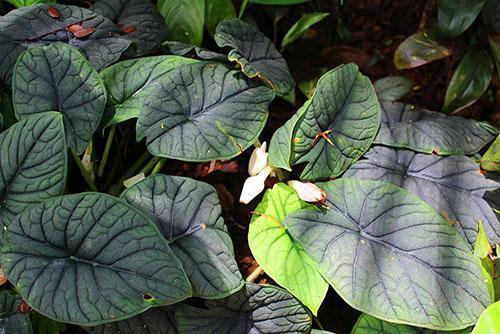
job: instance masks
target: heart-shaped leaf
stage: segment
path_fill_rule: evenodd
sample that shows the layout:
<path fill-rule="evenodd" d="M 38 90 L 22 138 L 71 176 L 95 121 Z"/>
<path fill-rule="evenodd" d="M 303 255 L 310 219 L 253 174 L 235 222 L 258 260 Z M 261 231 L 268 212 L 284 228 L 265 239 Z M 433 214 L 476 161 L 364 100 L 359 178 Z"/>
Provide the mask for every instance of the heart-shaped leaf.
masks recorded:
<path fill-rule="evenodd" d="M 463 0 L 459 1 L 451 0 L 437 0 L 437 8 L 438 26 L 441 34 L 445 37 L 450 39 L 456 37 L 464 32 L 473 23 L 483 7 L 485 3 L 485 0 Z"/>
<path fill-rule="evenodd" d="M 498 136 L 482 157 L 481 160 L 481 168 L 488 171 L 496 172 L 500 172 L 500 136 Z"/>
<path fill-rule="evenodd" d="M 208 184 L 187 178 L 162 175 L 155 175 L 144 180 L 127 189 L 121 196 L 125 201 L 149 215 L 157 225 L 177 256 L 181 261 L 193 287 L 193 295 L 213 299 L 226 297 L 241 288 L 243 281 L 234 257 L 233 245 L 222 217 L 216 190 Z"/>
<path fill-rule="evenodd" d="M 269 83 L 271 87 L 276 90 L 277 94 L 284 96 L 289 94 L 293 88 L 294 84 L 294 80 L 289 71 L 287 64 L 270 39 L 268 38 L 255 27 L 238 19 L 229 19 L 221 22 L 217 27 L 214 39 L 220 47 L 228 47 L 232 49 L 228 55 L 228 59 L 239 64 L 243 72 L 250 78 L 259 77 Z"/>
<path fill-rule="evenodd" d="M 424 153 L 433 153 L 441 155 L 468 155 L 476 153 L 489 142 L 493 140 L 498 133 L 492 126 L 472 120 L 454 116 L 448 116 L 411 105 L 402 103 L 385 101 L 382 105 L 382 119 L 380 129 L 374 143 L 401 148 L 406 148 Z"/>
<path fill-rule="evenodd" d="M 455 331 L 436 331 L 423 328 L 413 327 L 408 325 L 392 323 L 376 318 L 364 313 L 359 318 L 352 330 L 351 334 L 373 334 L 377 333 L 386 334 L 467 334 L 471 331 L 466 329 Z"/>
<path fill-rule="evenodd" d="M 395 101 L 400 99 L 409 93 L 415 86 L 415 82 L 405 77 L 399 76 L 389 76 L 380 79 L 375 82 L 374 87 L 378 95 L 381 100 L 390 101 Z"/>
<path fill-rule="evenodd" d="M 146 54 L 161 48 L 161 42 L 166 39 L 166 28 L 164 20 L 153 3 L 149 0 L 98 0 L 91 8 L 94 12 L 107 18 L 119 25 L 125 34 L 124 37 L 133 41 L 135 47 L 132 52 L 127 51 L 127 56 L 130 52 L 131 55 L 138 56 Z"/>
<path fill-rule="evenodd" d="M 173 315 L 165 308 L 151 308 L 140 314 L 125 320 L 88 328 L 84 328 L 88 333 L 95 334 L 128 334 L 126 333 L 135 334 L 178 334 L 173 319 Z"/>
<path fill-rule="evenodd" d="M 313 260 L 309 257 L 300 244 L 295 241 L 287 232 L 282 224 L 287 214 L 303 209 L 315 210 L 314 206 L 300 200 L 296 192 L 290 187 L 280 182 L 266 192 L 261 202 L 254 211 L 248 233 L 248 241 L 252 254 L 262 268 L 274 281 L 282 286 L 295 296 L 316 314 L 328 290 L 328 284 L 316 268 Z"/>
<path fill-rule="evenodd" d="M 353 64 L 340 66 L 324 75 L 319 81 L 313 97 L 298 111 L 296 115 L 283 126 L 287 130 L 280 130 L 279 137 L 271 141 L 270 149 L 271 157 L 275 151 L 281 151 L 283 156 L 280 161 L 285 162 L 287 153 L 291 152 L 291 159 L 292 164 L 308 163 L 300 178 L 314 180 L 335 177 L 341 174 L 353 163 L 362 156 L 372 143 L 379 128 L 381 115 L 379 103 L 374 89 L 369 79 L 361 74 L 357 66 Z M 286 141 L 290 136 L 284 134 L 293 129 L 292 141 Z"/>
<path fill-rule="evenodd" d="M 60 114 L 52 112 L 30 117 L 13 125 L 7 130 L 0 134 L 0 150 L 2 158 L 0 162 L 0 228 L 10 224 L 14 216 L 24 211 L 29 205 L 40 202 L 51 197 L 61 195 L 65 189 L 67 169 L 67 148 L 65 140 L 62 118 Z"/>
<path fill-rule="evenodd" d="M 279 333 L 308 333 L 311 326 L 311 319 L 306 310 L 287 291 L 268 285 L 261 285 L 246 283 L 241 290 L 223 300 L 206 301 L 206 308 L 202 308 L 184 305 L 176 309 L 176 318 L 179 331 L 183 334 L 215 334 L 224 333 L 228 334 Z"/>
<path fill-rule="evenodd" d="M 139 117 L 144 101 L 151 91 L 153 87 L 159 83 L 159 79 L 174 69 L 187 64 L 196 63 L 197 61 L 193 59 L 175 56 L 156 56 L 122 61 L 107 68 L 100 73 L 108 93 L 108 107 L 104 117 L 104 125 L 107 126 L 120 123 L 130 119 Z"/>
<path fill-rule="evenodd" d="M 129 46 L 131 42 L 127 39 L 118 37 L 119 29 L 109 20 L 87 9 L 71 6 L 52 4 L 43 4 L 34 6 L 21 8 L 10 12 L 0 18 L 0 46 L 3 51 L 3 57 L 0 63 L 0 78 L 10 84 L 13 67 L 19 55 L 28 48 L 59 41 L 79 48 L 80 50 L 95 68 L 99 70 L 116 61 Z M 79 38 L 72 32 L 73 28 L 84 29 L 89 29 L 90 34 Z M 52 17 L 49 12 L 49 7 L 58 12 L 58 17 Z"/>
<path fill-rule="evenodd" d="M 319 270 L 340 296 L 352 307 L 386 320 L 439 330 L 462 329 L 475 323 L 481 313 L 490 302 L 489 292 L 476 260 L 467 244 L 451 225 L 446 223 L 440 215 L 415 195 L 394 185 L 377 181 L 343 177 L 338 180 L 317 184 L 327 192 L 326 205 L 330 208 L 324 212 L 300 211 L 287 215 L 285 225 L 294 238 L 300 242 L 306 251 L 316 263 Z"/>
<path fill-rule="evenodd" d="M 46 46 L 31 48 L 26 51 L 20 56 L 15 68 L 13 76 L 13 96 L 15 112 L 19 120 L 31 115 L 51 111 L 59 111 L 64 115 L 63 120 L 68 146 L 80 155 L 85 150 L 99 124 L 103 114 L 106 103 L 106 90 L 98 74 L 77 49 L 61 43 L 57 43 Z"/>
<path fill-rule="evenodd" d="M 359 161 L 346 172 L 347 176 L 379 180 L 397 185 L 417 195 L 450 221 L 470 245 L 472 249 L 477 237 L 479 227 L 477 221 L 482 221 L 488 238 L 492 244 L 500 243 L 500 224 L 488 204 L 482 198 L 485 192 L 494 190 L 500 187 L 500 183 L 485 178 L 480 171 L 479 164 L 466 156 L 456 156 L 446 157 L 416 153 L 408 150 L 397 150 L 380 146 L 376 146 L 365 155 L 366 160 Z"/>
<path fill-rule="evenodd" d="M 433 61 L 448 57 L 448 56 L 452 55 L 452 49 L 445 44 L 437 39 L 431 32 L 422 31 L 410 36 L 399 45 L 394 55 L 394 64 L 398 70 L 413 68 L 424 65 Z"/>
<path fill-rule="evenodd" d="M 462 58 L 452 77 L 447 89 L 443 109 L 443 113 L 454 113 L 472 104 L 484 94 L 488 88 L 492 78 L 494 67 L 493 61 L 486 51 L 472 49 Z"/>
<path fill-rule="evenodd" d="M 168 34 L 168 40 L 177 41 L 195 45 L 198 46 L 202 44 L 205 18 L 205 0 L 158 0 L 158 8 L 166 23 Z"/>
<path fill-rule="evenodd" d="M 25 300 L 38 312 L 59 321 L 89 326 L 125 319 L 140 313 L 153 306 L 175 303 L 191 296 L 190 285 L 180 263 L 153 222 L 139 211 L 111 196 L 99 193 L 84 193 L 54 198 L 25 210 L 9 225 L 5 244 L 0 258 L 7 276 Z"/>
<path fill-rule="evenodd" d="M 19 307 L 22 301 L 19 295 L 7 290 L 0 290 L 0 332 L 7 334 L 11 333 L 14 334 L 32 334 L 33 332 L 30 320 L 29 312 L 21 313 Z"/>
<path fill-rule="evenodd" d="M 256 141 L 266 122 L 268 113 L 267 107 L 274 97 L 272 90 L 249 81 L 237 71 L 230 71 L 224 65 L 204 63 L 183 66 L 170 72 L 151 92 L 145 102 L 137 124 L 137 140 L 147 137 L 146 142 L 149 150 L 153 155 L 188 161 L 205 161 L 217 159 L 229 159 L 241 153 Z"/>

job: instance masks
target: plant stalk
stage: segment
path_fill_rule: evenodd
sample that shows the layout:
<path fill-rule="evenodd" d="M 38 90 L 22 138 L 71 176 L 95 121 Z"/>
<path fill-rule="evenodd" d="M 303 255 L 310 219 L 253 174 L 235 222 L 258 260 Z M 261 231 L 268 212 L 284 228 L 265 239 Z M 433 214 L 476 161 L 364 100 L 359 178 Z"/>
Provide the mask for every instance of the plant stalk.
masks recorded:
<path fill-rule="evenodd" d="M 86 170 L 81 161 L 79 156 L 71 149 L 70 150 L 70 151 L 77 165 L 80 170 L 81 174 L 83 177 L 85 181 L 92 191 L 97 192 L 98 190 L 91 177 Z"/>
<path fill-rule="evenodd" d="M 156 165 L 152 171 L 150 175 L 152 175 L 151 176 L 156 174 L 159 173 L 165 164 L 166 163 L 166 159 L 165 158 L 161 158 L 159 162 Z"/>
<path fill-rule="evenodd" d="M 113 125 L 110 130 L 105 147 L 102 158 L 99 165 L 97 175 L 100 177 L 102 177 L 108 158 L 110 150 L 116 131 L 116 125 Z"/>

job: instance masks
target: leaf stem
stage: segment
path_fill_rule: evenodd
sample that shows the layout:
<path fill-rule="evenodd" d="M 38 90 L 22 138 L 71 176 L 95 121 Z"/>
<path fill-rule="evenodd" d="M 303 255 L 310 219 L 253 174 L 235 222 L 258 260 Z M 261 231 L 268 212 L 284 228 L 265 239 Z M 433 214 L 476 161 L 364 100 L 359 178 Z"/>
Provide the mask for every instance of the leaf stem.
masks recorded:
<path fill-rule="evenodd" d="M 77 153 L 75 153 L 71 148 L 70 151 L 85 181 L 92 191 L 97 192 L 98 190 L 89 174 L 88 173 L 82 163 Z"/>
<path fill-rule="evenodd" d="M 240 7 L 239 12 L 238 18 L 240 18 L 241 19 L 244 13 L 248 3 L 248 0 L 243 0 L 243 1 Z"/>
<path fill-rule="evenodd" d="M 159 164 L 159 162 L 161 158 L 155 156 L 141 169 L 140 173 L 144 173 L 146 175 L 155 167 L 158 162 Z"/>
<path fill-rule="evenodd" d="M 119 180 L 118 182 L 113 185 L 109 188 L 109 193 L 113 195 L 118 195 L 121 190 L 123 186 L 123 181 L 126 180 L 136 174 L 140 168 L 148 158 L 150 155 L 148 151 L 146 151 L 123 175 Z"/>
<path fill-rule="evenodd" d="M 156 174 L 159 173 L 165 164 L 166 163 L 166 159 L 165 158 L 161 158 L 159 162 L 156 165 L 152 171 L 150 175 L 152 175 L 151 176 Z"/>
<path fill-rule="evenodd" d="M 111 146 L 115 135 L 116 129 L 116 125 L 113 125 L 110 130 L 105 147 L 102 158 L 99 165 L 97 175 L 100 177 L 102 177 L 108 158 Z"/>

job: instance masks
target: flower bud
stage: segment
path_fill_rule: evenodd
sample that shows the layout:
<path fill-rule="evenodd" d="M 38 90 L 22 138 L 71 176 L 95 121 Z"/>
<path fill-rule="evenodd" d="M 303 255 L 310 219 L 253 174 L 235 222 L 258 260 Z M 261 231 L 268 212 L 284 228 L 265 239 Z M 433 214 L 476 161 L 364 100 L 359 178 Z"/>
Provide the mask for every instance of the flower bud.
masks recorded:
<path fill-rule="evenodd" d="M 263 191 L 265 187 L 265 181 L 273 169 L 271 166 L 267 165 L 257 175 L 247 178 L 243 186 L 242 192 L 240 196 L 240 203 L 247 204 Z"/>
<path fill-rule="evenodd" d="M 267 166 L 268 157 L 268 153 L 266 151 L 267 145 L 265 141 L 261 146 L 254 149 L 252 153 L 249 161 L 248 170 L 249 175 L 254 176 L 255 176 Z"/>
<path fill-rule="evenodd" d="M 300 199 L 304 201 L 312 203 L 321 204 L 325 202 L 326 198 L 326 193 L 321 189 L 312 183 L 304 183 L 296 180 L 288 181 L 288 185 L 294 189 L 297 193 Z"/>

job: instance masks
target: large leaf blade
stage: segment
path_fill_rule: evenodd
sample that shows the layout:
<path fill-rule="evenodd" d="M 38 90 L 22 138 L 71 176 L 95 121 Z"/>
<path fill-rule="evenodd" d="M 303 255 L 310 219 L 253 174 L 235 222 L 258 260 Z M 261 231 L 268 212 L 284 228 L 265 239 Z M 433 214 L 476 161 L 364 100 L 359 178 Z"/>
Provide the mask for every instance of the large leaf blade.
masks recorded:
<path fill-rule="evenodd" d="M 317 270 L 313 261 L 307 254 L 299 243 L 295 241 L 285 229 L 283 222 L 287 214 L 304 209 L 315 210 L 314 206 L 300 200 L 296 192 L 285 184 L 279 183 L 266 192 L 261 202 L 254 211 L 249 227 L 248 240 L 252 254 L 264 271 L 277 283 L 285 288 L 296 297 L 316 314 L 328 290 L 328 284 Z"/>
<path fill-rule="evenodd" d="M 4 51 L 4 56 L 0 64 L 0 78 L 10 84 L 13 66 L 19 55 L 28 48 L 42 44 L 48 44 L 59 41 L 77 47 L 97 70 L 99 70 L 116 61 L 130 45 L 131 41 L 118 36 L 119 30 L 113 22 L 84 8 L 54 4 L 42 4 L 36 6 L 20 8 L 10 12 L 0 18 L 0 45 Z M 83 38 L 77 38 L 68 28 L 73 25 L 79 25 L 83 28 L 95 28 L 94 32 Z M 47 10 L 50 6 L 59 12 L 59 18 L 52 18 Z"/>
<path fill-rule="evenodd" d="M 144 180 L 127 189 L 121 197 L 128 203 L 148 214 L 157 225 L 182 263 L 193 287 L 193 295 L 212 299 L 225 297 L 240 289 L 243 283 L 241 275 L 234 257 L 233 245 L 221 215 L 221 210 L 215 189 L 206 183 L 186 178 L 162 175 L 155 175 Z"/>
<path fill-rule="evenodd" d="M 29 205 L 37 203 L 54 196 L 61 195 L 65 189 L 67 169 L 67 148 L 64 136 L 64 130 L 61 116 L 56 113 L 45 113 L 45 114 L 33 116 L 17 123 L 4 132 L 0 134 L 0 152 L 4 158 L 0 159 L 0 223 L 3 233 L 3 227 L 10 224 L 14 216 L 24 211 Z"/>
<path fill-rule="evenodd" d="M 108 195 L 97 193 L 84 193 L 54 198 L 26 210 L 9 225 L 6 243 L 2 249 L 1 260 L 8 278 L 27 302 L 38 312 L 58 321 L 89 326 L 125 319 L 142 312 L 153 306 L 177 302 L 191 296 L 190 285 L 180 263 L 173 253 L 152 221 L 130 206 Z"/>
<path fill-rule="evenodd" d="M 500 223 L 486 201 L 482 199 L 485 192 L 494 190 L 500 187 L 500 183 L 485 178 L 480 172 L 479 164 L 466 156 L 454 156 L 446 157 L 434 155 L 421 154 L 406 150 L 397 150 L 380 146 L 376 146 L 365 154 L 366 160 L 359 161 L 346 172 L 346 176 L 378 180 L 394 184 L 415 194 L 430 205 L 438 212 L 449 219 L 472 248 L 476 241 L 479 229 L 478 221 L 482 221 L 489 240 L 492 244 L 500 243 Z"/>
<path fill-rule="evenodd" d="M 18 119 L 22 119 L 31 115 L 51 111 L 60 111 L 63 116 L 67 145 L 78 153 L 82 153 L 88 145 L 102 118 L 106 102 L 106 90 L 98 74 L 77 49 L 61 43 L 56 43 L 43 47 L 31 48 L 24 52 L 19 58 L 14 71 L 13 80 L 13 97 L 15 112 Z"/>
<path fill-rule="evenodd" d="M 274 97 L 272 90 L 266 87 L 255 85 L 238 72 L 229 70 L 223 65 L 217 64 L 201 63 L 183 66 L 174 70 L 149 94 L 137 123 L 137 136 L 139 140 L 145 137 L 148 150 L 154 155 L 188 161 L 206 161 L 216 159 L 229 159 L 241 153 L 256 141 L 266 122 L 268 113 L 267 107 Z"/>
<path fill-rule="evenodd" d="M 461 1 L 447 0 L 437 0 L 437 8 L 438 26 L 441 34 L 445 37 L 450 39 L 456 37 L 464 32 L 473 23 L 483 7 L 486 1 L 484 0 L 465 0 Z"/>
<path fill-rule="evenodd" d="M 205 0 L 160 0 L 157 5 L 160 12 L 164 19 L 167 26 L 167 36 L 169 40 L 182 42 L 199 46 L 201 45 L 203 38 L 203 33 L 205 17 Z"/>
<path fill-rule="evenodd" d="M 378 181 L 349 178 L 343 178 L 338 180 L 317 184 L 326 191 L 329 209 L 324 212 L 303 211 L 290 214 L 284 221 L 291 233 L 317 263 L 318 269 L 345 301 L 357 309 L 385 320 L 438 330 L 462 329 L 475 323 L 481 313 L 490 302 L 489 292 L 477 263 L 469 247 L 452 226 L 448 225 L 440 215 L 416 196 L 396 186 Z"/>

